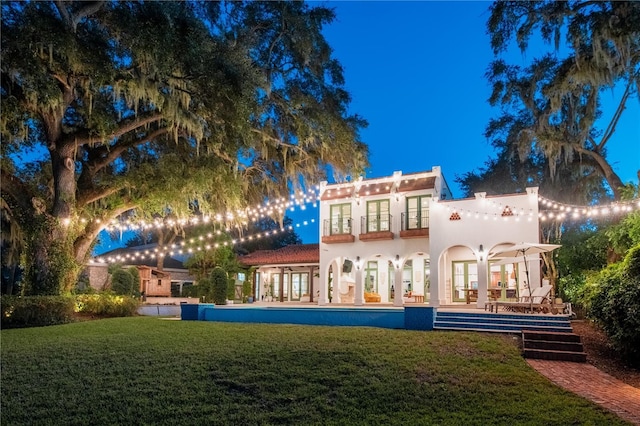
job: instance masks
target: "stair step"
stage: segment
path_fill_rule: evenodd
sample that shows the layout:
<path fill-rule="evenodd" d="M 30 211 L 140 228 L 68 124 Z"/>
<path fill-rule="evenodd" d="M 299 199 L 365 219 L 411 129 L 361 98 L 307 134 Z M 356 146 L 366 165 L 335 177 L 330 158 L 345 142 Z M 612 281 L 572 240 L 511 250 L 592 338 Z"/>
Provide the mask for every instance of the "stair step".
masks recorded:
<path fill-rule="evenodd" d="M 523 340 L 555 341 L 568 342 L 580 343 L 581 341 L 580 336 L 572 332 L 572 328 L 570 333 L 565 333 L 543 332 L 539 331 L 523 330 Z"/>
<path fill-rule="evenodd" d="M 489 329 L 501 329 L 507 332 L 513 332 L 517 333 L 521 332 L 523 328 L 556 332 L 567 332 L 572 330 L 568 327 L 563 327 L 543 325 L 532 325 L 530 324 L 525 326 L 521 325 L 503 323 L 503 324 L 477 322 L 455 322 L 445 321 L 437 319 L 434 324 L 434 328 L 438 329 L 442 328 L 453 329 L 451 328 L 468 329 L 478 329 L 482 330 Z"/>
<path fill-rule="evenodd" d="M 541 340 L 524 340 L 523 345 L 524 349 L 533 349 L 552 350 L 574 352 L 583 352 L 584 350 L 582 343 L 576 342 L 549 341 Z"/>
<path fill-rule="evenodd" d="M 449 331 L 469 331 L 480 332 L 503 333 L 512 333 L 516 334 L 520 332 L 519 330 L 508 330 L 501 328 L 500 329 L 494 328 L 467 328 L 451 326 L 434 326 L 434 330 Z"/>
<path fill-rule="evenodd" d="M 541 325 L 561 327 L 566 327 L 570 326 L 570 321 L 561 321 L 539 320 L 534 318 L 522 319 L 516 319 L 500 317 L 488 318 L 461 316 L 443 316 L 437 315 L 437 320 L 441 320 L 449 322 L 475 322 L 489 324 L 503 324 L 527 326 L 532 325 Z"/>
<path fill-rule="evenodd" d="M 527 358 L 549 360 L 565 361 L 576 362 L 586 362 L 586 352 L 559 351 L 555 350 L 531 349 L 524 349 L 524 357 Z"/>
<path fill-rule="evenodd" d="M 462 317 L 485 318 L 493 318 L 491 319 L 499 318 L 522 319 L 529 320 L 534 319 L 542 321 L 570 321 L 569 315 L 537 315 L 525 314 L 503 313 L 499 313 L 455 312 L 450 312 L 438 311 L 437 314 L 440 317 Z"/>

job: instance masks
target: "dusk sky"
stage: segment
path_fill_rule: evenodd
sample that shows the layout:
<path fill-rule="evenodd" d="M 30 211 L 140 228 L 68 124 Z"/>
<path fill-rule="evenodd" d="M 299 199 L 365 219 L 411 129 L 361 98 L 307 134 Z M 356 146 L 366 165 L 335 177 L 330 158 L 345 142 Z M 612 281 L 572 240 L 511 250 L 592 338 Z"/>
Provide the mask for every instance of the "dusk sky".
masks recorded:
<path fill-rule="evenodd" d="M 493 149 L 483 135 L 490 118 L 499 116 L 499 109 L 490 107 L 487 101 L 491 89 L 484 75 L 493 57 L 485 27 L 489 14 L 489 2 L 436 1 L 410 2 L 355 1 L 351 2 L 332 1 L 322 3 L 334 8 L 338 18 L 323 31 L 345 71 L 346 87 L 352 96 L 351 112 L 359 114 L 369 122 L 369 127 L 362 132 L 362 140 L 369 146 L 371 166 L 366 177 L 370 178 L 387 176 L 398 170 L 406 173 L 430 170 L 432 166 L 440 166 L 455 197 L 461 197 L 462 193 L 455 182 L 455 177 L 477 169 L 493 154 Z M 636 171 L 640 169 L 640 106 L 637 99 L 631 99 L 614 138 L 609 144 L 609 159 L 624 182 L 637 182 Z M 315 219 L 316 223 L 296 228 L 305 243 L 317 242 L 320 238 L 317 223 L 318 209 L 309 208 L 291 215 L 296 224 Z M 513 48 L 506 59 L 510 62 L 524 64 L 543 51 L 541 46 L 524 54 Z M 605 118 L 611 117 L 615 107 L 616 93 L 604 94 L 611 101 L 604 113 Z M 111 249 L 120 242 L 105 242 L 102 252 L 107 245 Z"/>
<path fill-rule="evenodd" d="M 351 111 L 364 117 L 370 124 L 362 133 L 362 140 L 369 146 L 371 166 L 366 178 L 387 176 L 400 169 L 404 173 L 430 170 L 432 166 L 440 166 L 455 198 L 461 197 L 462 193 L 455 181 L 455 177 L 477 169 L 493 154 L 493 149 L 483 134 L 490 119 L 499 115 L 500 109 L 489 106 L 490 87 L 484 75 L 493 57 L 486 29 L 490 2 L 451 1 L 447 2 L 425 1 L 398 2 L 384 1 L 323 2 L 336 10 L 337 20 L 323 31 L 345 71 L 346 87 L 353 99 Z M 640 168 L 640 106 L 637 99 L 632 99 L 618 126 L 615 138 L 609 142 L 609 159 L 624 182 L 638 183 L 636 173 Z M 508 61 L 523 65 L 543 51 L 541 46 L 522 55 L 516 48 L 509 52 Z M 318 227 L 303 226 L 298 231 L 305 243 L 318 242 Z M 317 217 L 317 208 L 291 215 L 297 223 Z M 610 97 L 604 117 L 609 118 L 614 112 L 616 95 L 604 93 L 605 100 Z"/>

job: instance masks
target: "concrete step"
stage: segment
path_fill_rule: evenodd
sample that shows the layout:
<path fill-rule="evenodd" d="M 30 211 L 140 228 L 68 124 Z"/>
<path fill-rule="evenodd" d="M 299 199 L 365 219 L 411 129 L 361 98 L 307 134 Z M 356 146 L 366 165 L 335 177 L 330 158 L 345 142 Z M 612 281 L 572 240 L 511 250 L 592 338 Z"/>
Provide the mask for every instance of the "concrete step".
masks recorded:
<path fill-rule="evenodd" d="M 434 328 L 441 330 L 452 330 L 485 331 L 511 333 L 518 333 L 524 330 L 531 331 L 566 333 L 572 332 L 570 321 L 568 316 L 549 316 L 518 314 L 504 314 L 473 312 L 438 312 L 435 319 Z"/>
<path fill-rule="evenodd" d="M 434 329 L 454 329 L 469 330 L 474 329 L 481 330 L 485 330 L 489 329 L 494 330 L 502 330 L 506 333 L 521 333 L 524 328 L 531 330 L 538 330 L 554 332 L 570 332 L 572 328 L 551 325 L 537 324 L 532 324 L 524 325 L 504 323 L 490 323 L 479 321 L 456 321 L 442 320 L 438 318 L 434 324 Z"/>
<path fill-rule="evenodd" d="M 522 319 L 530 320 L 531 319 L 536 319 L 542 321 L 570 321 L 569 315 L 539 315 L 511 313 L 502 313 L 474 312 L 438 311 L 437 315 L 442 317 L 459 316 L 478 318 L 499 318 Z"/>
<path fill-rule="evenodd" d="M 586 362 L 586 353 L 582 352 L 562 351 L 553 350 L 533 349 L 524 349 L 524 357 L 527 358 L 562 361 L 579 362 Z"/>
<path fill-rule="evenodd" d="M 554 341 L 571 342 L 575 342 L 580 343 L 581 341 L 580 336 L 572 332 L 570 333 L 555 333 L 535 331 L 523 331 L 523 340 L 529 340 Z"/>
<path fill-rule="evenodd" d="M 555 351 L 572 352 L 584 352 L 584 348 L 581 342 L 576 342 L 549 341 L 541 340 L 524 340 L 523 347 L 527 349 L 538 349 Z"/>
<path fill-rule="evenodd" d="M 450 322 L 475 322 L 489 324 L 503 324 L 523 326 L 535 326 L 539 325 L 544 326 L 551 326 L 565 328 L 570 327 L 570 321 L 540 319 L 534 318 L 528 318 L 524 319 L 518 318 L 511 318 L 502 316 L 494 317 L 475 317 L 463 315 L 456 316 L 450 315 L 444 316 L 437 314 L 436 320 L 440 320 Z"/>

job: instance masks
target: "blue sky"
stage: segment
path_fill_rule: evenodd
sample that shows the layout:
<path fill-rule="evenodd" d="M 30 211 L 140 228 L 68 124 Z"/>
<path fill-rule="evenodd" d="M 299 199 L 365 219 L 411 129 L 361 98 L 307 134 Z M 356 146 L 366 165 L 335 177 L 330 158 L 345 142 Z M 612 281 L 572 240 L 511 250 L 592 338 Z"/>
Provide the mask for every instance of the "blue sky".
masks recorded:
<path fill-rule="evenodd" d="M 462 193 L 455 182 L 455 177 L 478 168 L 493 154 L 493 149 L 483 135 L 485 127 L 491 118 L 498 116 L 499 110 L 489 106 L 490 87 L 484 76 L 486 70 L 493 57 L 485 27 L 490 3 L 458 1 L 440 2 L 333 1 L 321 3 L 335 8 L 337 19 L 323 31 L 345 71 L 346 87 L 352 96 L 351 112 L 363 116 L 370 124 L 362 133 L 362 140 L 369 146 L 371 166 L 366 177 L 388 176 L 398 169 L 405 173 L 429 170 L 433 166 L 440 166 L 455 197 L 461 197 Z M 636 171 L 640 169 L 640 104 L 633 99 L 619 124 L 615 138 L 610 143 L 608 157 L 623 180 L 637 182 Z M 515 49 L 510 50 L 508 62 L 524 64 L 544 50 L 540 46 L 532 48 L 525 56 Z M 319 234 L 317 223 L 296 228 L 305 243 L 318 242 Z M 291 215 L 295 223 L 317 219 L 318 209 L 309 208 Z M 610 102 L 605 106 L 604 117 L 610 117 L 615 107 L 614 94 L 604 96 Z"/>
<path fill-rule="evenodd" d="M 462 194 L 455 181 L 455 177 L 478 168 L 493 154 L 493 149 L 483 135 L 490 118 L 499 116 L 499 109 L 491 107 L 487 101 L 491 89 L 483 74 L 494 57 L 485 28 L 490 2 L 451 1 L 447 2 L 425 1 L 394 2 L 382 1 L 332 1 L 325 4 L 335 9 L 337 18 L 324 32 L 337 58 L 345 69 L 346 88 L 352 95 L 351 112 L 361 114 L 370 124 L 362 133 L 362 140 L 369 146 L 371 167 L 366 177 L 388 176 L 398 169 L 404 173 L 428 170 L 435 165 L 440 166 L 456 198 Z M 616 137 L 609 144 L 609 159 L 624 182 L 637 182 L 636 171 L 640 169 L 640 107 L 636 99 L 631 101 L 618 127 Z M 511 63 L 525 64 L 544 50 L 540 44 L 523 55 L 516 49 L 510 50 L 507 60 Z M 318 229 L 301 226 L 298 232 L 306 243 L 318 242 Z M 615 93 L 605 95 L 604 117 L 610 117 L 615 107 Z M 296 222 L 310 219 L 317 210 L 311 209 L 292 216 Z"/>

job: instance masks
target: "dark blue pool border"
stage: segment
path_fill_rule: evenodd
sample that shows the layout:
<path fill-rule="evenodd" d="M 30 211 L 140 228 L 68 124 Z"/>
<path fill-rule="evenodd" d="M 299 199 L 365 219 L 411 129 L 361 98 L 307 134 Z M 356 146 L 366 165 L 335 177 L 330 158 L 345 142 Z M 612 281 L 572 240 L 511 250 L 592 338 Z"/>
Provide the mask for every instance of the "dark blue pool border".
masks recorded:
<path fill-rule="evenodd" d="M 230 322 L 313 325 L 338 326 L 366 326 L 383 328 L 417 330 L 433 330 L 436 308 L 427 306 L 407 306 L 403 308 L 387 309 L 363 308 L 281 307 L 274 306 L 262 307 L 254 306 L 250 307 L 218 306 L 211 304 L 181 304 L 181 320 L 190 320 Z"/>

